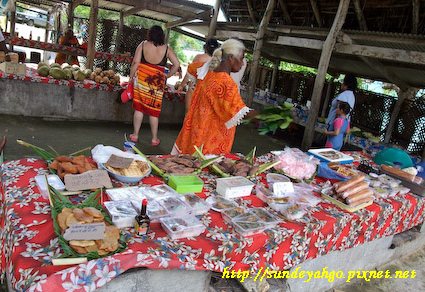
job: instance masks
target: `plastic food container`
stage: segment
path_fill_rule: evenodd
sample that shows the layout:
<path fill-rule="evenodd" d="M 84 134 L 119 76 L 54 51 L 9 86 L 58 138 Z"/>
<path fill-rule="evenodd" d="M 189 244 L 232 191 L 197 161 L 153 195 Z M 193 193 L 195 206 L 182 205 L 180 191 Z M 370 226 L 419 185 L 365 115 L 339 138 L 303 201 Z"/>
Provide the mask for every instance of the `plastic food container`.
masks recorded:
<path fill-rule="evenodd" d="M 189 193 L 197 193 L 202 192 L 204 182 L 198 176 L 192 175 L 188 175 L 180 176 L 174 175 L 169 177 L 168 185 L 172 187 L 177 192 L 182 194 Z"/>
<path fill-rule="evenodd" d="M 234 208 L 226 209 L 221 213 L 223 218 L 225 222 L 230 223 L 234 220 L 242 215 L 243 215 L 247 214 L 247 210 L 245 208 L 241 207 L 236 207 Z"/>
<path fill-rule="evenodd" d="M 250 215 L 243 217 L 243 216 L 238 218 L 237 220 L 233 221 L 233 225 L 236 232 L 245 237 L 254 235 L 260 233 L 262 233 L 266 228 L 267 230 L 267 226 L 254 215 Z M 254 219 L 255 217 L 257 221 L 251 221 L 251 219 Z"/>
<path fill-rule="evenodd" d="M 248 196 L 250 195 L 254 185 L 251 181 L 244 177 L 238 176 L 234 176 L 236 177 L 220 178 L 217 179 L 217 185 L 216 189 L 217 193 L 226 198 L 232 198 Z"/>
<path fill-rule="evenodd" d="M 120 200 L 129 201 L 133 201 L 131 200 L 139 201 L 141 202 L 146 196 L 142 193 L 141 188 L 135 186 L 133 187 L 128 187 L 120 188 L 108 189 L 107 188 L 106 193 L 111 200 L 114 201 L 122 201 Z"/>
<path fill-rule="evenodd" d="M 157 200 L 161 205 L 161 206 L 165 208 L 167 212 L 175 216 L 179 216 L 184 214 L 188 214 L 192 211 L 191 210 L 190 206 L 184 202 L 184 201 L 177 197 L 162 197 L 157 199 Z"/>
<path fill-rule="evenodd" d="M 35 179 L 37 186 L 39 189 L 42 196 L 42 197 L 47 199 L 49 197 L 49 193 L 46 181 L 45 175 L 36 175 Z M 54 174 L 50 174 L 52 175 L 47 175 L 47 181 L 49 185 L 59 191 L 61 191 L 65 190 L 65 186 L 64 184 L 58 176 Z"/>
<path fill-rule="evenodd" d="M 249 210 L 251 212 L 257 216 L 267 227 L 272 227 L 280 223 L 281 220 L 277 217 L 270 213 L 270 212 L 263 208 L 253 208 Z"/>
<path fill-rule="evenodd" d="M 198 236 L 205 231 L 206 227 L 202 223 L 201 221 L 194 216 L 189 215 L 184 217 L 176 217 L 164 218 L 160 219 L 161 224 L 163 228 L 167 233 L 172 240 L 189 237 L 194 237 Z"/>
<path fill-rule="evenodd" d="M 212 196 L 208 198 L 205 201 L 211 205 L 211 209 L 218 212 L 221 212 L 227 209 L 233 208 L 238 206 L 234 201 L 226 199 L 222 197 L 216 196 Z"/>
<path fill-rule="evenodd" d="M 195 215 L 202 215 L 206 213 L 210 210 L 211 206 L 204 200 L 202 199 L 198 196 L 194 194 L 185 194 L 182 198 L 192 209 L 192 213 Z"/>
<path fill-rule="evenodd" d="M 137 217 L 137 212 L 130 201 L 108 201 L 104 203 L 105 207 L 111 218 L 114 225 L 120 228 L 132 227 L 134 224 L 134 219 L 136 215 Z"/>
<path fill-rule="evenodd" d="M 274 173 L 270 173 L 266 175 L 266 179 L 268 184 L 270 188 L 272 187 L 273 183 L 278 182 L 290 182 L 291 180 L 287 177 L 284 175 Z"/>
<path fill-rule="evenodd" d="M 147 206 L 147 214 L 152 222 L 157 222 L 161 218 L 169 217 L 170 213 L 158 202 L 154 200 L 149 200 Z M 141 207 L 141 201 L 132 201 L 132 206 L 136 209 L 137 213 L 140 213 Z"/>
<path fill-rule="evenodd" d="M 155 200 L 162 197 L 178 196 L 178 195 L 175 190 L 168 186 L 168 185 L 163 184 L 151 187 L 144 187 L 146 186 L 140 187 L 140 189 L 141 193 L 146 196 L 149 200 Z"/>

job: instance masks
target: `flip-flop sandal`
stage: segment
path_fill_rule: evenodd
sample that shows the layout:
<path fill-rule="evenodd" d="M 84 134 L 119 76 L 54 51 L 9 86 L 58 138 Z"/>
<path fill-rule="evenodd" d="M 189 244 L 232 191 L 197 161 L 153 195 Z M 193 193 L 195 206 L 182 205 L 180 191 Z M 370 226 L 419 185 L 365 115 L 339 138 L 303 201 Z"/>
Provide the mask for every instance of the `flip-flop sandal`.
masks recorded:
<path fill-rule="evenodd" d="M 135 134 L 130 134 L 129 137 L 130 141 L 136 143 L 138 142 L 138 136 L 134 135 Z"/>
<path fill-rule="evenodd" d="M 160 139 L 155 140 L 157 141 L 151 141 L 151 145 L 154 146 L 158 146 L 160 143 Z"/>

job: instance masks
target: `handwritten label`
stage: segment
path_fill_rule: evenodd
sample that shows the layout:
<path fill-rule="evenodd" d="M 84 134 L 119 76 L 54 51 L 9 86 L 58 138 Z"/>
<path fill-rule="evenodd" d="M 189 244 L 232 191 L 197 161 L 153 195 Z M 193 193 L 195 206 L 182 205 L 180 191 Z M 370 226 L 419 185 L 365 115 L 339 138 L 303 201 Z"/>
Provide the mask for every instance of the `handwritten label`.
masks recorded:
<path fill-rule="evenodd" d="M 129 168 L 134 159 L 132 158 L 128 158 L 117 156 L 113 154 L 112 154 L 106 163 L 107 164 L 112 167 L 115 168 L 124 169 Z"/>
<path fill-rule="evenodd" d="M 79 224 L 75 224 L 66 229 L 64 235 L 65 240 L 69 241 L 72 240 L 99 240 L 104 239 L 105 233 L 105 225 L 102 221 L 101 223 Z"/>
<path fill-rule="evenodd" d="M 106 170 L 91 170 L 81 174 L 76 175 L 72 174 L 68 174 L 64 177 L 66 189 L 69 191 L 78 191 L 105 187 L 106 188 L 112 188 L 112 184 L 108 174 Z"/>
<path fill-rule="evenodd" d="M 273 183 L 273 191 L 275 196 L 281 196 L 290 193 L 294 193 L 294 189 L 293 184 L 292 182 L 277 182 Z"/>

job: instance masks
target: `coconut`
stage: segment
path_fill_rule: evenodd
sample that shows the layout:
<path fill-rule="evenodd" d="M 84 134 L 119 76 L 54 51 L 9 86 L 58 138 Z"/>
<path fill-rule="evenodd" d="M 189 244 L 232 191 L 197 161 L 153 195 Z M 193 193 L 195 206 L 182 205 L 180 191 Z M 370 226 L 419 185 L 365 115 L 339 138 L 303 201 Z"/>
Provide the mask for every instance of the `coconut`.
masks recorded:
<path fill-rule="evenodd" d="M 49 65 L 48 64 L 44 62 L 40 62 L 39 64 L 38 62 L 38 67 L 36 68 L 39 68 L 43 66 L 48 67 L 49 69 Z"/>
<path fill-rule="evenodd" d="M 79 70 L 75 70 L 74 72 L 73 70 L 73 75 L 75 80 L 78 81 L 82 81 L 86 78 L 85 74 L 81 71 Z"/>
<path fill-rule="evenodd" d="M 42 66 L 40 66 L 37 71 L 37 72 L 40 76 L 47 77 L 49 74 L 49 70 L 50 70 L 48 66 L 44 65 Z"/>
<path fill-rule="evenodd" d="M 102 72 L 102 69 L 101 68 L 97 68 L 93 71 L 98 75 Z"/>
<path fill-rule="evenodd" d="M 57 63 L 52 63 L 50 66 L 50 68 L 55 68 L 53 67 L 61 68 L 61 65 Z"/>
<path fill-rule="evenodd" d="M 53 77 L 55 79 L 65 79 L 65 74 L 63 70 L 57 67 L 54 67 L 49 70 L 49 75 Z"/>
<path fill-rule="evenodd" d="M 73 79 L 73 74 L 71 69 L 69 68 L 71 67 L 63 69 L 63 71 L 65 75 L 65 79 L 69 80 L 72 79 Z"/>
<path fill-rule="evenodd" d="M 102 77 L 98 75 L 96 76 L 95 77 L 95 82 L 100 83 L 101 83 L 102 79 Z"/>

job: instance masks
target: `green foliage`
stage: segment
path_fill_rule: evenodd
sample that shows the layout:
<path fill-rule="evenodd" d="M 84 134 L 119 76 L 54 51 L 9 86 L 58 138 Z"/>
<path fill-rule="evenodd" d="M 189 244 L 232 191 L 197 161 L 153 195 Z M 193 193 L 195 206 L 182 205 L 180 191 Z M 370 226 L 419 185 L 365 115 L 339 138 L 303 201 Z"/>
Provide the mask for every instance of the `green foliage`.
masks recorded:
<path fill-rule="evenodd" d="M 276 107 L 266 107 L 261 113 L 255 117 L 261 121 L 261 125 L 258 130 L 260 135 L 265 135 L 269 133 L 275 133 L 277 129 L 286 129 L 290 124 L 293 120 L 291 112 L 293 105 L 289 103 L 284 102 L 284 103 Z"/>
<path fill-rule="evenodd" d="M 184 45 L 184 41 L 182 41 L 182 34 L 172 31 L 170 31 L 169 44 L 176 54 L 178 59 L 182 62 L 187 62 L 188 60 L 187 56 L 185 55 L 183 51 Z"/>

